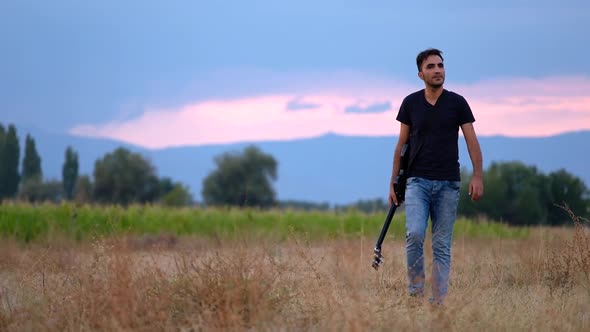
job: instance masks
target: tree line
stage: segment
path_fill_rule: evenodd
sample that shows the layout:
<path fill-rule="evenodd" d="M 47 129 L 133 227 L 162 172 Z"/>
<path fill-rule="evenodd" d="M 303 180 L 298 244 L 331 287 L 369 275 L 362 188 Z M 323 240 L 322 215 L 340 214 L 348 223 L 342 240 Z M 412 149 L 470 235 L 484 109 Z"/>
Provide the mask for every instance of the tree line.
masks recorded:
<path fill-rule="evenodd" d="M 582 180 L 562 169 L 546 174 L 533 167 L 514 160 L 514 162 L 494 162 L 484 173 L 484 184 L 485 192 L 484 199 L 478 202 L 472 202 L 468 194 L 468 187 L 471 176 L 466 170 L 462 171 L 462 183 L 458 214 L 467 217 L 499 221 L 515 225 L 559 225 L 572 223 L 570 217 L 564 208 L 568 208 L 578 216 L 590 219 L 590 192 Z M 264 207 L 274 207 L 310 210 L 321 210 L 342 211 L 352 209 L 372 213 L 385 211 L 389 208 L 387 202 L 382 198 L 361 200 L 345 205 L 331 205 L 325 202 L 319 203 L 291 200 L 278 202 L 271 184 L 277 178 L 277 163 L 275 159 L 252 146 L 245 149 L 242 153 L 236 152 L 224 154 L 216 158 L 216 169 L 203 182 L 203 196 L 207 205 L 252 205 Z"/>
<path fill-rule="evenodd" d="M 466 170 L 461 173 L 463 179 L 458 213 L 468 217 L 476 217 L 483 216 L 492 220 L 503 221 L 515 225 L 559 225 L 571 223 L 571 218 L 564 208 L 568 208 L 579 217 L 590 219 L 590 191 L 582 180 L 562 169 L 545 174 L 536 168 L 517 161 L 510 162 L 494 162 L 484 173 L 484 198 L 476 203 L 471 202 L 467 193 L 470 175 Z"/>
<path fill-rule="evenodd" d="M 186 186 L 167 177 L 159 178 L 154 167 L 149 160 L 124 148 L 118 148 L 95 161 L 92 177 L 79 174 L 79 154 L 71 147 L 67 147 L 64 154 L 61 179 L 43 180 L 42 161 L 36 147 L 35 139 L 27 133 L 25 140 L 24 154 L 20 165 L 21 151 L 17 131 L 14 125 L 9 125 L 6 129 L 0 122 L 0 201 L 11 199 L 32 202 L 58 202 L 64 200 L 72 200 L 82 203 L 98 203 L 127 205 L 137 203 L 159 203 L 171 206 L 191 205 L 194 199 Z"/>
<path fill-rule="evenodd" d="M 184 206 L 196 204 L 187 186 L 168 177 L 158 178 L 155 168 L 149 160 L 124 148 L 118 148 L 95 161 L 92 177 L 79 174 L 78 154 L 70 146 L 65 149 L 61 180 L 43 181 L 41 159 L 37 151 L 34 138 L 27 134 L 21 168 L 19 168 L 20 148 L 16 129 L 12 124 L 5 129 L 0 123 L 0 199 L 17 199 L 31 202 L 73 200 L 83 203 L 116 204 L 122 205 L 156 203 L 172 206 Z M 583 181 L 563 169 L 547 174 L 540 172 L 536 167 L 517 162 L 493 163 L 484 173 L 484 199 L 476 203 L 470 201 L 467 191 L 471 174 L 462 169 L 462 185 L 458 213 L 465 217 L 485 218 L 517 225 L 560 225 L 569 222 L 569 216 L 561 206 L 567 205 L 575 214 L 586 218 L 590 217 L 590 193 Z M 272 155 L 263 152 L 255 146 L 250 146 L 241 151 L 228 152 L 214 158 L 215 168 L 203 181 L 201 194 L 204 206 L 230 206 L 343 211 L 351 208 L 366 212 L 382 212 L 388 209 L 387 202 L 382 198 L 362 200 L 346 205 L 331 205 L 325 202 L 320 203 L 294 200 L 278 201 L 273 183 L 278 178 L 278 163 Z"/>
<path fill-rule="evenodd" d="M 582 180 L 563 169 L 546 174 L 540 171 L 534 166 L 530 166 L 518 161 L 510 162 L 493 162 L 484 173 L 484 182 L 485 194 L 483 199 L 477 202 L 472 202 L 468 194 L 468 188 L 471 174 L 462 169 L 462 184 L 458 212 L 460 216 L 498 221 L 514 225 L 556 225 L 571 224 L 571 219 L 565 208 L 570 209 L 575 214 L 583 218 L 590 219 L 590 191 Z M 293 209 L 344 211 L 351 209 L 372 213 L 378 212 L 383 213 L 389 208 L 387 201 L 381 198 L 371 199 L 363 199 L 346 205 L 331 205 L 325 202 L 321 203 L 291 200 L 287 201 L 276 201 L 269 179 L 276 179 L 276 162 L 270 155 L 266 155 L 254 147 L 250 147 L 243 153 L 226 154 L 216 159 L 217 169 L 204 182 L 204 196 L 208 204 L 245 205 L 248 198 L 244 193 L 249 193 L 251 203 L 267 207 L 274 206 Z M 215 187 L 214 195 L 207 195 L 207 190 Z"/>

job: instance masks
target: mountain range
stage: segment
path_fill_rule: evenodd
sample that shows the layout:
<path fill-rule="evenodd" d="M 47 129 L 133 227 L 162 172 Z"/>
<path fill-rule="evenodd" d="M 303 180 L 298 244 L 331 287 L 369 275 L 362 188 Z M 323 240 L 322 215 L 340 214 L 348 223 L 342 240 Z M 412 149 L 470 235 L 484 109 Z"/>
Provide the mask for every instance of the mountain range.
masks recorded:
<path fill-rule="evenodd" d="M 337 204 L 346 204 L 362 199 L 386 198 L 391 170 L 393 153 L 397 140 L 396 136 L 365 137 L 330 134 L 312 138 L 292 140 L 178 147 L 154 150 L 150 150 L 120 142 L 106 139 L 86 138 L 64 134 L 47 133 L 41 130 L 16 126 L 21 140 L 21 158 L 24 150 L 24 139 L 27 133 L 33 137 L 42 160 L 44 179 L 60 179 L 66 146 L 71 146 L 79 154 L 80 174 L 92 175 L 95 161 L 120 146 L 139 153 L 152 162 L 161 177 L 167 176 L 188 186 L 197 201 L 201 199 L 201 185 L 204 178 L 215 169 L 214 157 L 228 152 L 241 152 L 246 146 L 255 145 L 264 152 L 272 155 L 278 162 L 278 178 L 275 184 L 278 199 Z M 543 173 L 564 169 L 590 185 L 590 129 L 545 137 L 531 137 L 481 136 L 479 140 L 483 153 L 485 170 L 493 162 L 519 161 L 535 167 Z M 460 165 L 470 171 L 472 167 L 464 140 L 459 137 Z"/>

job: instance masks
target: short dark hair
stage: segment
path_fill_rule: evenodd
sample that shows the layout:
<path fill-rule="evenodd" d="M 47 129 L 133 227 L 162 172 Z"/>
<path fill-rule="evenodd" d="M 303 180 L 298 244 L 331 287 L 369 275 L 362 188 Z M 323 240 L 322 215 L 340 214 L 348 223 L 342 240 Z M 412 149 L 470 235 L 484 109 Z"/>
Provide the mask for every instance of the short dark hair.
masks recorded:
<path fill-rule="evenodd" d="M 417 67 L 418 67 L 418 71 L 421 72 L 421 68 L 422 64 L 429 56 L 434 55 L 439 56 L 444 62 L 444 58 L 442 56 L 442 51 L 439 50 L 434 48 L 429 48 L 419 53 L 416 59 Z"/>

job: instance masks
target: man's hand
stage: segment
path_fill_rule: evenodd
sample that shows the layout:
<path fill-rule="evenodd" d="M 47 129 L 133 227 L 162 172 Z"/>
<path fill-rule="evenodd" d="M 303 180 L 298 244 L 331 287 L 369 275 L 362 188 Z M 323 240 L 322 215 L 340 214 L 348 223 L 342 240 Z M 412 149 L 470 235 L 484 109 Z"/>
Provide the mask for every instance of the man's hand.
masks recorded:
<path fill-rule="evenodd" d="M 393 204 L 397 206 L 398 206 L 398 203 L 396 194 L 394 190 L 394 186 L 392 185 L 390 186 L 389 197 L 389 203 L 390 205 Z"/>
<path fill-rule="evenodd" d="M 472 201 L 478 201 L 483 195 L 484 190 L 483 185 L 483 181 L 482 176 L 478 175 L 474 175 L 471 180 L 469 185 L 469 189 L 468 193 L 471 198 Z"/>

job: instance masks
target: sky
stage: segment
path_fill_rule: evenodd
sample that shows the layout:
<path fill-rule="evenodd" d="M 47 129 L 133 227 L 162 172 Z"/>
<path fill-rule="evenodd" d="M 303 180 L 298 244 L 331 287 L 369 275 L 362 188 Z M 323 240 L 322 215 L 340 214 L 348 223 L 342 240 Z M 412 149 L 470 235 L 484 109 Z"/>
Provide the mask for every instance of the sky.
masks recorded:
<path fill-rule="evenodd" d="M 403 97 L 424 87 L 417 75 L 415 57 L 421 50 L 431 47 L 442 49 L 446 68 L 445 88 L 465 96 L 473 111 L 477 135 L 544 136 L 590 128 L 590 2 L 581 0 L 547 1 L 500 0 L 482 3 L 464 0 L 407 2 L 374 0 L 364 1 L 329 0 L 151 1 L 2 0 L 0 10 L 0 122 L 38 128 L 48 132 L 114 139 L 152 149 L 180 146 L 306 138 L 331 133 L 368 136 L 397 135 L 400 126 L 395 118 Z"/>

